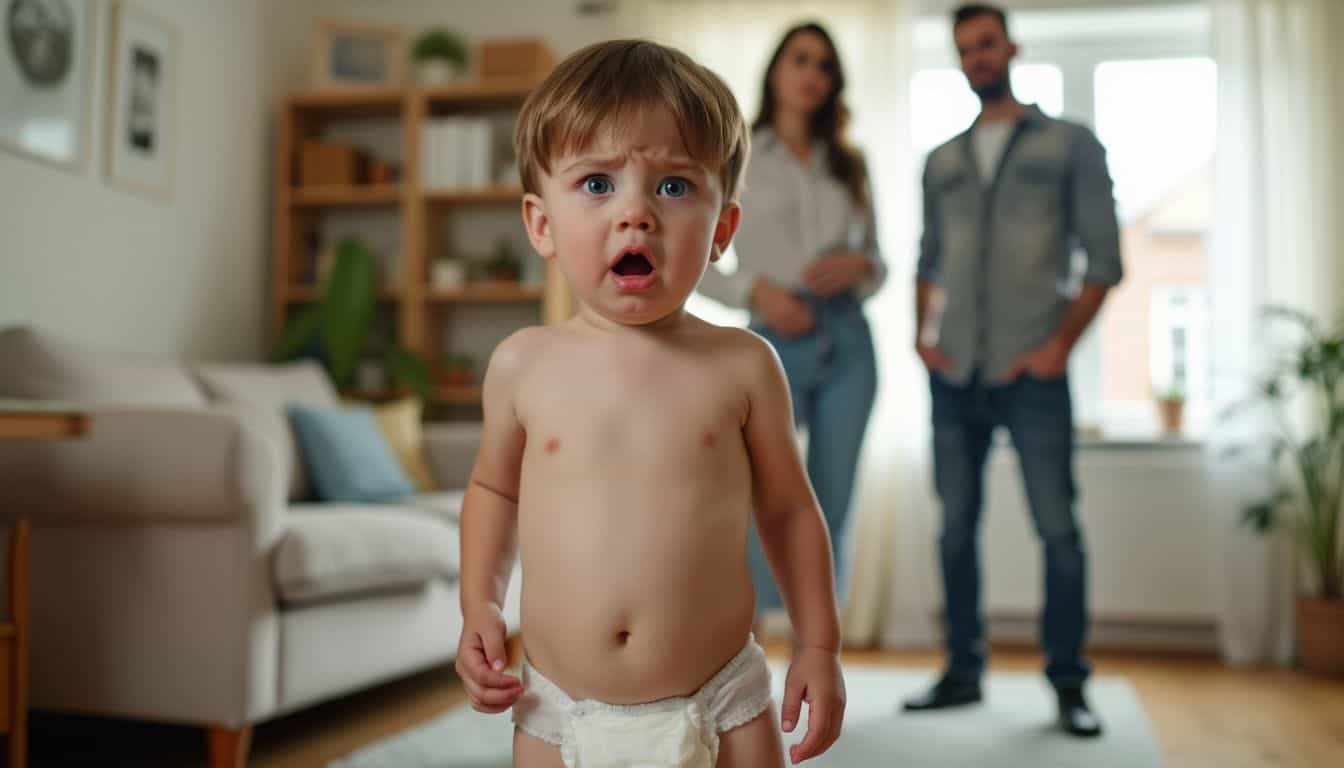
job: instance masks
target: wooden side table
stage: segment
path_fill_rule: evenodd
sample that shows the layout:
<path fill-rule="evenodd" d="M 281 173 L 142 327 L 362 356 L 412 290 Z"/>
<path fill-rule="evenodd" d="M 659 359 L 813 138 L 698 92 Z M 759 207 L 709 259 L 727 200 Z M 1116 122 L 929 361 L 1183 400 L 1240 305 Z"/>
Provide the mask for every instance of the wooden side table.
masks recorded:
<path fill-rule="evenodd" d="M 11 536 L 8 560 L 8 620 L 0 622 L 0 733 L 8 736 L 8 767 L 13 768 L 27 767 L 28 634 L 28 544 L 31 532 L 30 520 L 20 516 Z M 8 402 L 0 402 L 0 439 L 67 439 L 87 435 L 90 419 L 87 414 L 70 410 L 49 409 Z"/>

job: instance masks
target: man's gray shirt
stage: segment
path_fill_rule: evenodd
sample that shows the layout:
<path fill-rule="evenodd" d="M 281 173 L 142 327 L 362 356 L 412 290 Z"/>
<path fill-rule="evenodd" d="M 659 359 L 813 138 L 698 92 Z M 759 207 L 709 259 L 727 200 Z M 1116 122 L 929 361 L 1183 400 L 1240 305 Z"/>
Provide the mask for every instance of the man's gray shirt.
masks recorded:
<path fill-rule="evenodd" d="M 1019 356 L 1043 344 L 1056 331 L 1071 300 L 1071 255 L 1078 244 L 1086 251 L 1087 265 L 1081 282 L 1115 285 L 1122 276 L 1116 208 L 1103 147 L 1088 127 L 1048 117 L 1033 105 L 1026 108 L 1010 136 L 993 183 L 983 183 L 977 167 L 969 129 L 931 152 L 923 174 L 924 227 L 918 264 L 918 279 L 941 285 L 945 298 L 939 329 L 939 345 L 952 361 L 952 368 L 943 375 L 955 384 L 966 384 L 978 368 L 983 381 L 998 381 Z"/>

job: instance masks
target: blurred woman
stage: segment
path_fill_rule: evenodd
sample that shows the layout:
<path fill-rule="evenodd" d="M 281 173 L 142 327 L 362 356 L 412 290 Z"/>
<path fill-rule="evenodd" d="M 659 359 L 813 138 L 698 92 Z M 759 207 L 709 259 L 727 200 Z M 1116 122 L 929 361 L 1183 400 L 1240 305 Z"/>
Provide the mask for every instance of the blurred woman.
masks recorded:
<path fill-rule="evenodd" d="M 840 597 L 847 592 L 848 570 L 845 541 L 858 458 L 876 390 L 876 364 L 869 326 L 861 302 L 877 290 L 886 272 L 878 247 L 870 184 L 862 156 L 845 142 L 843 132 L 848 114 L 842 100 L 845 78 L 833 40 L 820 25 L 806 22 L 787 31 L 770 60 L 764 79 L 760 111 L 753 124 L 752 152 L 742 197 L 742 224 L 734 242 L 737 272 L 724 275 L 711 266 L 699 287 L 702 293 L 730 306 L 750 308 L 752 329 L 770 341 L 780 356 L 791 387 L 796 420 L 808 432 L 807 469 L 830 530 Z M 782 605 L 758 540 L 752 536 L 752 563 L 759 616 Z"/>

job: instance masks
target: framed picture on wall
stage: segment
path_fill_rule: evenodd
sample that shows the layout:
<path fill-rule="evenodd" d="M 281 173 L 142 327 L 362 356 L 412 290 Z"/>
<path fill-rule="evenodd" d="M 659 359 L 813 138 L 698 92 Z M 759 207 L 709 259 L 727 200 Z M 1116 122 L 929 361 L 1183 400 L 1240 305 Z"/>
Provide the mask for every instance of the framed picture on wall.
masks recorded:
<path fill-rule="evenodd" d="M 109 180 L 166 199 L 171 196 L 176 102 L 176 82 L 179 67 L 176 30 L 166 22 L 129 3 L 119 2 L 113 6 L 111 60 L 106 140 L 106 173 Z"/>
<path fill-rule="evenodd" d="M 8 0 L 0 3 L 0 95 L 0 146 L 20 154 L 74 170 L 82 169 L 86 158 L 93 31 L 95 13 L 90 0 Z"/>
<path fill-rule="evenodd" d="M 407 52 L 404 31 L 398 27 L 350 21 L 323 20 L 318 22 L 314 35 L 312 71 L 313 86 L 321 88 L 360 86 L 380 86 L 401 85 L 405 73 Z"/>

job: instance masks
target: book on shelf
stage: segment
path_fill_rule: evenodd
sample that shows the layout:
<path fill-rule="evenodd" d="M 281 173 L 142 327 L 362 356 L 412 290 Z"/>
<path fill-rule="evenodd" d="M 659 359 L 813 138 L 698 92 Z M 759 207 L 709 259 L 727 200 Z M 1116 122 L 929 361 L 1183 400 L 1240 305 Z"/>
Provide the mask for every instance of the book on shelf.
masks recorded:
<path fill-rule="evenodd" d="M 422 132 L 421 165 L 422 185 L 429 189 L 458 188 L 481 188 L 489 186 L 493 180 L 493 129 L 490 121 L 486 118 L 454 116 L 428 119 Z"/>

